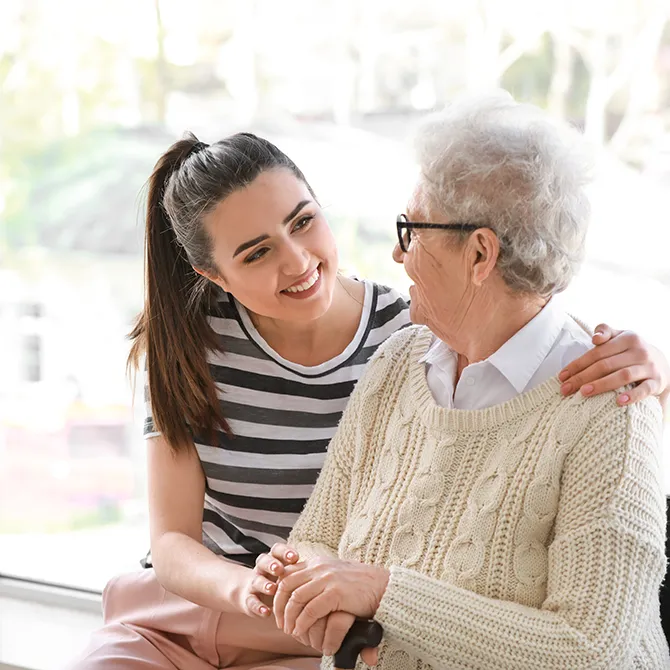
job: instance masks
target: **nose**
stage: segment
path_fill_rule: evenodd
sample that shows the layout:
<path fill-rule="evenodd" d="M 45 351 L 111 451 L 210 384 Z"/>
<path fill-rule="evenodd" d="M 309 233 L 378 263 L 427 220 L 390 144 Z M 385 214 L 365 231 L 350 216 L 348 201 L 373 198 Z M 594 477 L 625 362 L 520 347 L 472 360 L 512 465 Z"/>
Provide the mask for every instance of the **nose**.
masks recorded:
<path fill-rule="evenodd" d="M 288 277 L 295 276 L 297 277 L 303 274 L 309 269 L 310 253 L 302 246 L 296 243 L 290 237 L 283 246 L 282 255 L 282 270 Z"/>
<path fill-rule="evenodd" d="M 393 260 L 397 263 L 403 263 L 404 253 L 400 247 L 400 245 L 397 241 L 393 250 L 392 255 Z"/>

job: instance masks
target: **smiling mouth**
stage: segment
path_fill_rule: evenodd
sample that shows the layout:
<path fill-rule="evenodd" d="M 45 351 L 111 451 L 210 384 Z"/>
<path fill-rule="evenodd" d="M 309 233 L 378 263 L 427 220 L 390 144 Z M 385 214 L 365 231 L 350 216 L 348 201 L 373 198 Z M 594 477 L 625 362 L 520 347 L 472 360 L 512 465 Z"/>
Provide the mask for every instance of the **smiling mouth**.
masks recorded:
<path fill-rule="evenodd" d="M 319 266 L 315 270 L 309 278 L 299 284 L 290 287 L 281 291 L 284 293 L 297 293 L 305 291 L 309 289 L 319 280 L 320 274 Z"/>

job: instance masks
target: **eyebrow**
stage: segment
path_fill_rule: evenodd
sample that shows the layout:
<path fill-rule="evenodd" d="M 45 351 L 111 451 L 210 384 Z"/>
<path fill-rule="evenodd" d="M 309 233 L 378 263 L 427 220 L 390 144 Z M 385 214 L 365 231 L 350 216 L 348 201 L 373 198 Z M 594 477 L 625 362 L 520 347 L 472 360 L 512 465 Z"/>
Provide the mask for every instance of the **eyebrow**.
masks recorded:
<path fill-rule="evenodd" d="M 233 259 L 235 257 L 244 251 L 269 238 L 269 234 L 263 234 L 246 242 L 245 242 L 238 246 L 233 255 Z M 291 222 L 304 207 L 312 201 L 310 200 L 301 200 L 296 206 L 283 220 L 283 224 L 285 225 Z"/>

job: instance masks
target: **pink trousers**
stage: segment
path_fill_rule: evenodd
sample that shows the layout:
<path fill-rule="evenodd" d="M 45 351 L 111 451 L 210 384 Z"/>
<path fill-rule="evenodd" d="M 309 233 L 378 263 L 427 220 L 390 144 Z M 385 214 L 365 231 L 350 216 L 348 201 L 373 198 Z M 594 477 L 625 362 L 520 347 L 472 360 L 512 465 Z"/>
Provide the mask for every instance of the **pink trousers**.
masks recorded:
<path fill-rule="evenodd" d="M 66 668 L 70 670 L 209 670 L 223 668 L 238 670 L 319 670 L 320 654 L 277 629 L 273 619 L 255 619 L 241 614 L 214 611 L 194 604 L 168 592 L 159 583 L 152 568 L 116 577 L 110 581 L 103 593 L 104 626 L 93 634 L 85 651 Z"/>

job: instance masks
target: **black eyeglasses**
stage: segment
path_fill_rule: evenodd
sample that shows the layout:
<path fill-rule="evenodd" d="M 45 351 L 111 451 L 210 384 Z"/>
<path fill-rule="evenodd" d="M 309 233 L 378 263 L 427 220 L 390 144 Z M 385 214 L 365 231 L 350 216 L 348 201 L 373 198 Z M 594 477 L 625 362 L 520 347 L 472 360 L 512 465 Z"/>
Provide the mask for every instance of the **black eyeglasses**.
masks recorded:
<path fill-rule="evenodd" d="M 450 230 L 473 231 L 482 228 L 489 228 L 489 226 L 479 224 L 467 223 L 460 223 L 442 224 L 436 223 L 414 222 L 408 221 L 405 214 L 399 214 L 396 221 L 399 246 L 404 253 L 408 252 L 411 242 L 411 229 L 441 229 Z"/>

